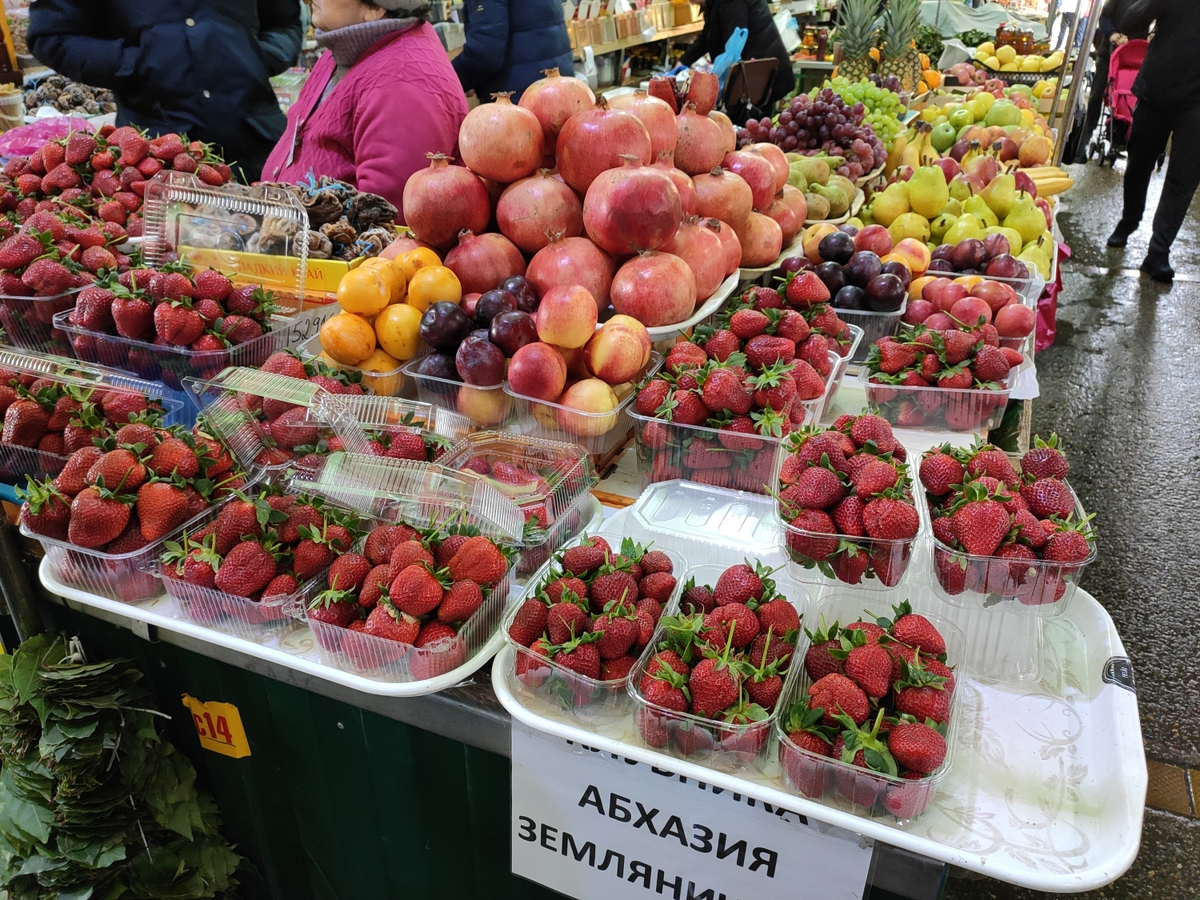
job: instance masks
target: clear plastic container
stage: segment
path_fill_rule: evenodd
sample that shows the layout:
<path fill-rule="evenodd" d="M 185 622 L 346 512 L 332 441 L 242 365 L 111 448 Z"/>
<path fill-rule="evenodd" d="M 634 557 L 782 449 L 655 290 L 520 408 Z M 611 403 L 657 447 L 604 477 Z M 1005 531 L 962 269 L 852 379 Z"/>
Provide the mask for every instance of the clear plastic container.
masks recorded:
<path fill-rule="evenodd" d="M 505 639 L 514 649 L 515 669 L 502 673 L 514 694 L 535 702 L 549 705 L 560 713 L 595 726 L 610 725 L 629 715 L 632 703 L 627 688 L 629 677 L 604 681 L 581 675 L 533 652 L 510 637 L 509 630 L 522 604 L 539 593 L 543 585 L 559 573 L 552 560 L 548 561 L 529 581 L 524 591 L 508 608 L 501 626 Z M 683 583 L 681 576 L 688 565 L 680 552 L 654 544 L 652 549 L 661 550 L 671 559 L 678 589 Z M 620 543 L 620 536 L 606 533 L 602 530 L 598 533 L 615 546 Z M 584 539 L 583 535 L 572 546 Z"/>
<path fill-rule="evenodd" d="M 402 373 L 412 379 L 416 386 L 417 397 L 422 402 L 465 416 L 476 429 L 510 430 L 510 426 L 516 421 L 514 398 L 505 392 L 505 383 L 488 386 L 467 385 L 462 382 L 419 373 L 420 359 L 413 359 L 402 367 Z"/>
<path fill-rule="evenodd" d="M 847 323 L 851 336 L 851 343 L 845 346 L 839 346 L 838 350 L 834 351 L 838 357 L 827 383 L 827 389 L 821 400 L 821 405 L 816 411 L 814 422 L 823 422 L 833 406 L 842 381 L 854 356 L 863 343 L 864 331 L 858 325 Z"/>
<path fill-rule="evenodd" d="M 54 316 L 61 312 L 69 312 L 75 305 L 77 295 L 83 288 L 73 288 L 63 293 L 51 296 L 22 296 L 0 295 L 0 328 L 6 341 L 14 346 L 27 350 L 65 356 L 72 356 L 69 336 L 54 323 Z"/>
<path fill-rule="evenodd" d="M 158 268 L 175 257 L 196 269 L 217 268 L 236 283 L 253 283 L 275 291 L 282 313 L 290 315 L 300 310 L 306 289 L 309 224 L 306 210 L 292 192 L 268 183 L 247 187 L 234 183 L 218 186 L 206 185 L 194 175 L 165 169 L 146 184 L 143 211 L 144 224 L 143 257 L 148 265 Z"/>
<path fill-rule="evenodd" d="M 1045 617 L 1062 615 L 1070 603 L 1084 569 L 1096 559 L 1098 553 L 1095 542 L 1089 543 L 1089 555 L 1083 562 L 1067 564 L 1039 559 L 1017 562 L 992 556 L 975 555 L 950 548 L 933 536 L 931 530 L 929 541 L 932 553 L 933 589 L 937 596 L 951 605 L 995 615 L 1004 613 Z M 1082 521 L 1086 514 L 1075 492 L 1071 489 L 1075 504 L 1075 521 Z"/>
<path fill-rule="evenodd" d="M 849 325 L 861 331 L 861 336 L 853 343 L 851 352 L 848 358 L 851 363 L 861 363 L 866 357 L 871 346 L 882 337 L 894 335 L 899 327 L 907 307 L 907 297 L 898 310 L 891 312 L 878 312 L 867 310 L 859 310 L 837 309 L 838 316 Z"/>
<path fill-rule="evenodd" d="M 720 440 L 723 433 L 717 428 L 688 425 L 645 416 L 630 408 L 628 414 L 634 423 L 636 438 L 636 456 L 640 487 L 644 489 L 651 483 L 681 479 L 691 479 L 715 486 L 764 494 L 773 483 L 777 453 L 783 437 L 736 435 L 737 449 L 726 448 Z M 812 425 L 820 420 L 835 391 L 840 371 L 844 372 L 847 361 L 832 351 L 828 351 L 831 372 L 823 396 L 801 403 L 805 410 L 804 425 Z M 706 441 L 713 448 L 712 452 L 696 451 L 693 443 L 698 440 Z"/>
<path fill-rule="evenodd" d="M 936 771 L 919 779 L 906 779 L 860 768 L 833 758 L 821 756 L 799 747 L 789 739 L 784 729 L 791 706 L 806 695 L 811 681 L 802 663 L 811 643 L 807 635 L 802 632 L 797 650 L 797 676 L 785 685 L 775 730 L 778 741 L 778 757 L 783 785 L 791 792 L 867 818 L 893 818 L 901 824 L 918 818 L 927 811 L 953 763 L 963 674 L 956 669 L 956 686 L 951 698 L 945 758 Z M 846 624 L 863 619 L 895 615 L 888 603 L 863 597 L 852 591 L 845 591 L 824 601 L 812 610 L 809 621 Z M 961 658 L 963 639 L 959 629 L 943 618 L 922 612 L 939 631 L 947 643 L 947 666 L 955 668 Z"/>
<path fill-rule="evenodd" d="M 439 459 L 439 464 L 451 469 L 465 469 L 476 472 L 519 507 L 525 520 L 522 554 L 518 572 L 524 574 L 534 571 L 548 559 L 550 553 L 583 523 L 585 499 L 598 480 L 586 451 L 578 445 L 551 441 L 529 436 L 494 432 L 477 432 L 466 436 Z M 497 463 L 511 470 L 498 477 L 490 472 Z M 512 483 L 523 472 L 531 476 L 522 483 Z"/>
<path fill-rule="evenodd" d="M 1012 368 L 998 390 L 966 389 L 951 389 L 936 387 L 916 387 L 871 383 L 866 366 L 859 369 L 859 381 L 873 410 L 895 426 L 914 430 L 964 432 L 985 431 L 998 426 L 1003 418 L 1011 392 L 1016 385 L 1017 367 Z"/>
<path fill-rule="evenodd" d="M 394 368 L 378 371 L 367 371 L 358 366 L 341 364 L 328 357 L 323 357 L 322 361 L 327 365 L 340 371 L 361 374 L 363 386 L 377 395 L 393 397 L 410 396 L 415 390 L 410 377 L 404 373 L 404 363 L 398 363 Z M 305 360 L 321 357 L 322 349 L 318 335 L 314 335 L 296 348 Z"/>
<path fill-rule="evenodd" d="M 783 548 L 790 561 L 789 571 L 799 582 L 821 586 L 843 584 L 852 584 L 857 590 L 888 591 L 905 582 L 916 548 L 923 539 L 922 532 L 907 540 L 888 540 L 819 533 L 797 528 L 780 517 L 781 540 Z M 839 554 L 863 554 L 869 563 L 857 582 L 849 582 L 836 565 L 827 558 L 818 559 L 804 551 L 813 548 L 813 542 L 832 541 L 839 545 Z M 844 545 L 853 545 L 854 551 Z"/>
<path fill-rule="evenodd" d="M 513 430 L 551 440 L 579 443 L 596 462 L 624 444 L 633 429 L 632 407 L 636 394 L 636 389 L 630 389 L 620 400 L 613 410 L 605 412 L 586 412 L 556 403 L 546 402 L 515 393 L 506 382 L 502 390 L 512 398 L 514 421 L 509 427 Z M 663 363 L 662 355 L 652 350 L 649 361 L 631 382 L 634 386 L 656 372 Z"/>
<path fill-rule="evenodd" d="M 736 772 L 760 768 L 765 761 L 770 735 L 788 687 L 802 667 L 803 656 L 794 654 L 784 677 L 784 688 L 780 702 L 763 720 L 744 725 L 730 724 L 693 714 L 674 711 L 650 702 L 642 695 L 639 686 L 666 630 L 660 623 L 631 673 L 628 682 L 628 691 L 633 702 L 635 723 L 644 742 L 675 758 L 683 759 L 725 772 Z M 779 593 L 793 605 L 802 618 L 809 599 L 803 588 L 784 573 L 776 572 L 773 576 Z M 714 585 L 728 565 L 701 565 L 691 567 L 679 577 L 679 587 L 692 579 L 698 585 Z M 663 616 L 673 616 L 679 614 L 680 592 L 678 588 Z M 652 744 L 646 737 L 648 730 L 657 737 Z"/>

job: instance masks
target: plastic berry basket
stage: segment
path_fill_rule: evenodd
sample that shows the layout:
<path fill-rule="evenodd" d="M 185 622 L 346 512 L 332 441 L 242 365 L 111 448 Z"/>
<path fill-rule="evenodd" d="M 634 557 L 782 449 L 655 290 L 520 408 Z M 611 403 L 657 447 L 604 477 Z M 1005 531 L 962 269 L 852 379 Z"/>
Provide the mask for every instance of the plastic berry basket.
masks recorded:
<path fill-rule="evenodd" d="M 344 372 L 361 374 L 363 386 L 369 388 L 377 395 L 394 397 L 409 396 L 412 389 L 411 377 L 404 373 L 404 363 L 399 363 L 393 368 L 380 371 L 368 371 L 354 365 L 341 364 L 326 356 L 321 359 L 330 367 Z M 322 356 L 322 349 L 320 344 L 319 335 L 314 335 L 296 348 L 306 361 Z"/>
<path fill-rule="evenodd" d="M 530 579 L 521 595 L 508 607 L 502 624 L 504 639 L 513 648 L 515 665 L 502 673 L 510 690 L 525 704 L 533 708 L 544 707 L 554 714 L 599 727 L 609 726 L 629 716 L 632 702 L 627 688 L 629 677 L 604 681 L 591 678 L 571 670 L 533 652 L 510 637 L 509 630 L 518 611 L 524 601 L 536 595 L 551 573 L 553 560 L 546 562 Z M 683 555 L 677 551 L 654 544 L 653 549 L 663 551 L 671 559 L 679 586 L 684 582 L 681 576 L 688 566 Z M 620 536 L 601 530 L 595 533 L 619 544 Z M 676 602 L 673 597 L 667 608 Z"/>
<path fill-rule="evenodd" d="M 871 346 L 882 337 L 894 335 L 899 327 L 908 305 L 906 297 L 898 310 L 889 312 L 878 312 L 867 310 L 859 310 L 837 309 L 838 317 L 853 328 L 861 331 L 861 336 L 852 343 L 852 349 L 848 357 L 850 363 L 858 364 L 865 360 Z"/>
<path fill-rule="evenodd" d="M 670 710 L 646 700 L 638 688 L 666 631 L 661 621 L 629 676 L 628 691 L 632 701 L 637 728 L 642 742 L 674 757 L 730 773 L 762 768 L 766 760 L 770 735 L 788 688 L 802 667 L 802 655 L 794 654 L 784 679 L 784 690 L 776 707 L 763 720 L 745 725 L 735 725 L 693 714 Z M 785 573 L 777 572 L 772 576 L 780 594 L 792 604 L 803 619 L 808 602 L 806 591 Z M 713 585 L 728 566 L 709 564 L 691 567 L 678 578 L 680 587 L 691 578 L 698 584 Z M 664 616 L 678 615 L 680 606 L 680 589 L 664 611 Z M 654 737 L 654 743 L 647 739 L 648 730 Z"/>
<path fill-rule="evenodd" d="M 613 410 L 605 412 L 585 412 L 561 404 L 543 401 L 516 393 L 505 383 L 503 390 L 512 398 L 515 423 L 510 426 L 513 430 L 551 440 L 578 443 L 597 462 L 614 450 L 622 446 L 633 429 L 632 408 L 637 391 L 631 388 L 620 400 Z M 629 383 L 635 385 L 657 372 L 663 362 L 662 355 L 652 350 L 649 361 Z"/>
<path fill-rule="evenodd" d="M 842 347 L 837 351 L 833 351 L 838 357 L 827 383 L 827 389 L 821 400 L 821 405 L 817 408 L 814 422 L 823 421 L 834 403 L 843 378 L 858 349 L 863 345 L 864 335 L 863 329 L 858 325 L 846 322 L 851 334 L 851 340 L 848 346 Z"/>
<path fill-rule="evenodd" d="M 956 684 L 951 699 L 944 761 L 934 772 L 918 779 L 907 779 L 865 769 L 800 748 L 787 735 L 784 729 L 790 707 L 806 695 L 812 682 L 802 663 L 811 643 L 806 633 L 801 634 L 796 654 L 796 677 L 785 686 L 779 705 L 780 713 L 774 724 L 778 745 L 779 777 L 787 791 L 868 818 L 890 818 L 901 824 L 917 819 L 927 811 L 953 763 L 964 673 L 958 665 L 962 657 L 963 636 L 958 628 L 939 616 L 918 610 L 940 631 L 947 646 L 947 665 L 955 670 Z M 813 609 L 808 621 L 847 624 L 866 617 L 894 616 L 891 606 L 881 599 L 864 598 L 855 591 L 840 591 Z"/>
<path fill-rule="evenodd" d="M 518 573 L 528 574 L 541 566 L 555 549 L 576 533 L 585 521 L 585 502 L 590 490 L 599 482 L 587 453 L 580 445 L 550 441 L 531 436 L 496 432 L 477 432 L 466 436 L 439 458 L 439 463 L 451 469 L 469 468 L 470 461 L 485 463 L 489 466 L 501 463 L 535 475 L 535 480 L 521 484 L 513 484 L 489 474 L 482 476 L 520 507 L 526 524 Z"/>
<path fill-rule="evenodd" d="M 872 409 L 895 426 L 918 430 L 934 431 L 969 432 L 994 428 L 1000 424 L 1017 379 L 1017 367 L 1012 368 L 997 390 L 920 387 L 872 383 L 867 368 L 861 367 L 858 378 Z"/>
<path fill-rule="evenodd" d="M 1028 616 L 1053 617 L 1065 613 L 1073 597 L 1083 570 L 1098 557 L 1096 542 L 1089 542 L 1089 555 L 1083 562 L 1066 564 L 1056 561 L 1037 559 L 1018 562 L 993 556 L 974 555 L 949 547 L 933 536 L 931 531 L 929 539 L 932 555 L 932 590 L 940 599 L 953 606 L 975 611 Z M 1086 514 L 1078 497 L 1068 483 L 1075 505 L 1075 521 L 1082 521 Z"/>
<path fill-rule="evenodd" d="M 72 357 L 69 336 L 53 321 L 56 314 L 72 310 L 76 301 L 76 296 L 83 288 L 74 288 L 65 292 L 50 296 L 24 296 L 0 295 L 0 326 L 8 343 L 23 349 Z"/>
<path fill-rule="evenodd" d="M 469 385 L 459 381 L 423 374 L 417 371 L 421 360 L 415 359 L 402 366 L 402 372 L 414 381 L 418 400 L 442 409 L 465 416 L 472 424 L 473 429 L 511 430 L 510 426 L 516 421 L 513 398 L 506 392 L 504 383 L 488 386 Z"/>

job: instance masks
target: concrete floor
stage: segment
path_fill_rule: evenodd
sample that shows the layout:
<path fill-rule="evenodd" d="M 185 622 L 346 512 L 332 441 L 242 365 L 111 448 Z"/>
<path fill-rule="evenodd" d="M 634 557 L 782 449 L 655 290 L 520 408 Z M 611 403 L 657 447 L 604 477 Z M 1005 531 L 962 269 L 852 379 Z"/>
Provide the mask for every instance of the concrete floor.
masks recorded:
<path fill-rule="evenodd" d="M 1069 167 L 1077 181 L 1058 220 L 1073 257 L 1064 267 L 1064 288 L 1059 301 L 1057 342 L 1037 358 L 1042 397 L 1033 404 L 1034 433 L 1058 432 L 1070 453 L 1072 481 L 1088 510 L 1096 514 L 1101 553 L 1081 583 L 1109 609 L 1134 665 L 1147 758 L 1194 771 L 1193 791 L 1200 793 L 1200 655 L 1194 650 L 1200 633 L 1200 555 L 1194 550 L 1195 504 L 1200 492 L 1200 402 L 1195 347 L 1200 345 L 1200 201 L 1195 201 L 1171 254 L 1179 278 L 1170 289 L 1138 276 L 1162 182 L 1161 173 L 1154 178 L 1143 224 L 1125 251 L 1107 250 L 1105 240 L 1120 216 L 1122 161 L 1114 171 L 1090 165 Z M 1102 900 L 1194 900 L 1200 896 L 1200 820 L 1192 816 L 1147 809 L 1139 857 L 1127 874 L 1109 887 L 1076 896 Z M 1016 888 L 990 879 L 957 874 L 947 884 L 946 900 L 1031 900 L 1056 896 Z"/>

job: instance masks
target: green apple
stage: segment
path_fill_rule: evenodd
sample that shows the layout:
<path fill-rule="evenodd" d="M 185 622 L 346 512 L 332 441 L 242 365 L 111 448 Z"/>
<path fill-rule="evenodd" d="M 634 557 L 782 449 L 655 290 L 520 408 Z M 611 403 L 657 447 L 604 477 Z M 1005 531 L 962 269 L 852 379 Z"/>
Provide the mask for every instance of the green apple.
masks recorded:
<path fill-rule="evenodd" d="M 957 139 L 957 129 L 947 121 L 946 123 L 934 126 L 931 136 L 931 146 L 940 153 L 943 153 L 951 147 Z"/>
<path fill-rule="evenodd" d="M 977 117 L 972 110 L 968 108 L 969 104 L 954 110 L 948 116 L 948 123 L 957 130 L 960 130 L 975 123 Z M 978 117 L 981 118 L 985 114 L 981 109 Z"/>

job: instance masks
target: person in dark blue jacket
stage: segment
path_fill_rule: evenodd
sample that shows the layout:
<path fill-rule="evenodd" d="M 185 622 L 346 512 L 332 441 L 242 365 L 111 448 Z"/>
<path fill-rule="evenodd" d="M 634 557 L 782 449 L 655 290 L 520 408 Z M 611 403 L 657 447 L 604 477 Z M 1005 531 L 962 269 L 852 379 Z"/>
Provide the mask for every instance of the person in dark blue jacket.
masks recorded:
<path fill-rule="evenodd" d="M 28 45 L 37 59 L 64 75 L 85 84 L 112 89 L 118 102 L 118 125 L 132 124 L 155 134 L 176 131 L 217 146 L 228 162 L 237 161 L 247 179 L 257 179 L 267 157 L 287 124 L 268 79 L 293 65 L 302 44 L 299 0 L 34 0 L 30 7 Z"/>
<path fill-rule="evenodd" d="M 556 67 L 563 76 L 574 75 L 570 45 L 560 0 L 466 0 L 461 10 L 466 32 L 465 46 L 452 63 L 466 92 L 474 90 L 480 101 L 489 101 L 493 93 L 512 92 L 515 103 L 527 87 L 542 76 L 544 70 Z"/>

